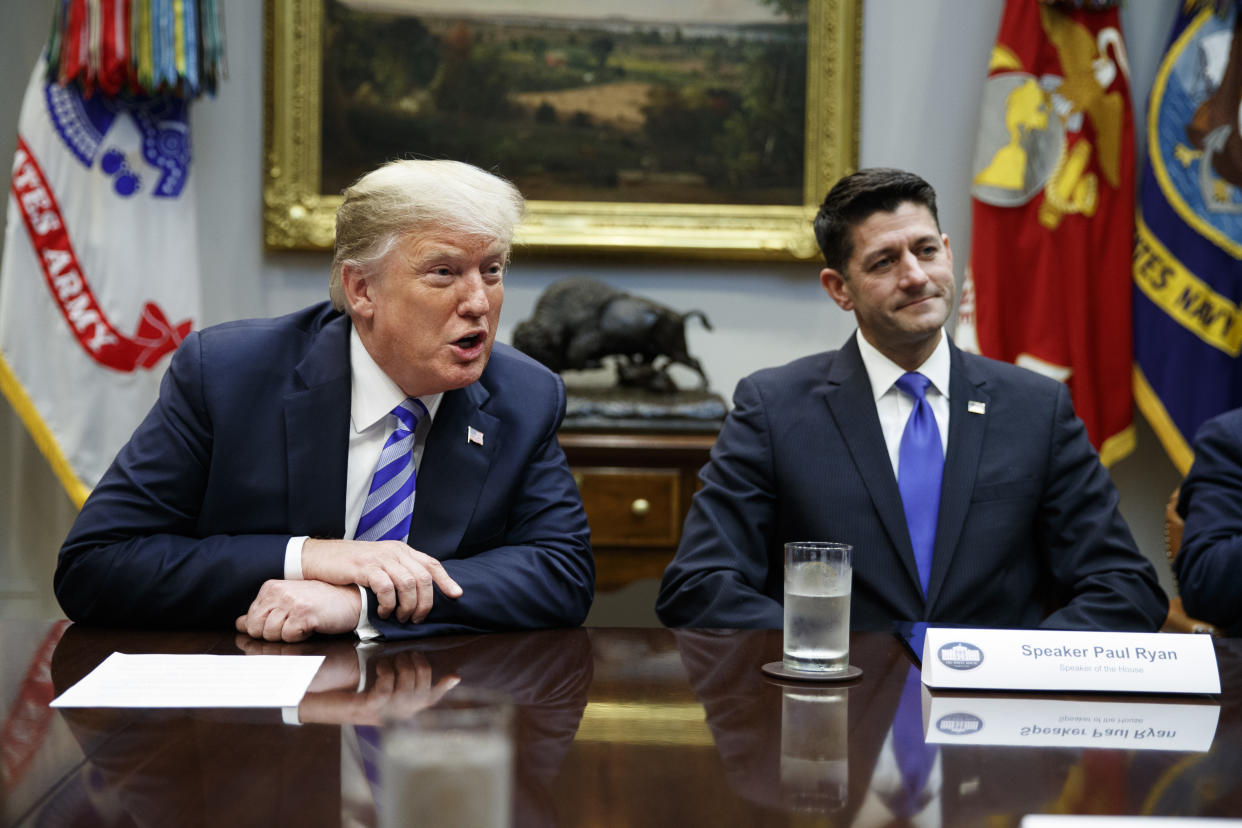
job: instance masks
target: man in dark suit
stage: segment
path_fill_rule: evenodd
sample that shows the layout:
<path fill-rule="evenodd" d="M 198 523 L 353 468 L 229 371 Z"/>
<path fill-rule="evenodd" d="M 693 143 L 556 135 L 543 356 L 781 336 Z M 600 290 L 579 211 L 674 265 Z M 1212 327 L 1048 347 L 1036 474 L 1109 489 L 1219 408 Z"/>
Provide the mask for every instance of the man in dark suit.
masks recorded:
<path fill-rule="evenodd" d="M 495 340 L 511 240 L 525 206 L 513 185 L 469 165 L 448 161 L 400 161 L 380 167 L 348 189 L 338 214 L 330 290 L 332 301 L 277 319 L 232 322 L 191 334 L 173 357 L 156 403 L 87 501 L 62 548 L 55 576 L 56 595 L 69 618 L 99 624 L 135 626 L 232 626 L 259 639 L 295 641 L 319 632 L 412 637 L 435 633 L 579 625 L 592 601 L 594 572 L 585 513 L 555 433 L 565 412 L 564 386 L 555 374 Z"/>
<path fill-rule="evenodd" d="M 1180 551 L 1175 562 L 1180 594 L 1188 614 L 1220 626 L 1230 637 L 1242 634 L 1242 608 L 1238 599 L 1242 594 L 1242 407 L 1217 416 L 1200 427 L 1194 442 L 1194 462 L 1180 490 L 1177 508 L 1185 522 Z"/>
<path fill-rule="evenodd" d="M 1076 416 L 1064 385 L 1017 367 L 962 353 L 941 330 L 953 306 L 954 282 L 949 239 L 939 229 L 933 188 L 915 174 L 873 168 L 844 178 L 830 191 L 814 223 L 827 266 L 820 273 L 824 289 L 843 310 L 854 312 L 859 331 L 838 351 L 817 354 L 743 378 L 690 510 L 677 555 L 665 572 L 657 604 L 659 617 L 670 626 L 782 627 L 783 545 L 790 541 L 839 541 L 853 545 L 852 628 L 886 629 L 897 620 L 988 626 L 1157 630 L 1168 608 L 1152 566 L 1138 551 L 1117 509 L 1118 495 Z"/>

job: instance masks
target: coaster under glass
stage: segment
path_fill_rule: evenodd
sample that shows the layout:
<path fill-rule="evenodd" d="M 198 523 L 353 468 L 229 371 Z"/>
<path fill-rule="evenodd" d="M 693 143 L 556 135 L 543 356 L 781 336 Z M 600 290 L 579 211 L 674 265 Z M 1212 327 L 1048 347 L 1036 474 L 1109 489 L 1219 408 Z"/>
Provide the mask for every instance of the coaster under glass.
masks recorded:
<path fill-rule="evenodd" d="M 848 665 L 845 670 L 835 671 L 802 671 L 789 669 L 782 660 L 762 664 L 761 670 L 767 675 L 782 679 L 813 683 L 850 681 L 861 676 L 863 672 L 858 666 Z"/>

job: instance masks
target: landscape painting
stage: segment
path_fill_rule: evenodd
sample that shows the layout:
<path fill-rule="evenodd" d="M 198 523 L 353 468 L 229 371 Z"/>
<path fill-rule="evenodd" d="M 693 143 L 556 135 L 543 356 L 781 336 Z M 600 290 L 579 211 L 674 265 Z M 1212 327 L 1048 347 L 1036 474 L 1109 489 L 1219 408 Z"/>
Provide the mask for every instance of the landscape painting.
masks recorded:
<path fill-rule="evenodd" d="M 528 249 L 579 254 L 602 251 L 739 259 L 811 259 L 817 252 L 808 222 L 828 186 L 856 166 L 861 0 L 265 0 L 264 239 L 268 249 L 330 249 L 341 192 L 359 176 L 390 159 L 449 158 L 470 162 L 513 180 L 529 201 L 517 242 Z"/>
<path fill-rule="evenodd" d="M 326 0 L 322 50 L 323 183 L 334 192 L 386 159 L 402 157 L 456 158 L 499 172 L 531 199 L 689 203 L 798 204 L 802 200 L 807 51 L 806 0 L 680 0 L 674 3 L 633 0 L 455 0 Z"/>

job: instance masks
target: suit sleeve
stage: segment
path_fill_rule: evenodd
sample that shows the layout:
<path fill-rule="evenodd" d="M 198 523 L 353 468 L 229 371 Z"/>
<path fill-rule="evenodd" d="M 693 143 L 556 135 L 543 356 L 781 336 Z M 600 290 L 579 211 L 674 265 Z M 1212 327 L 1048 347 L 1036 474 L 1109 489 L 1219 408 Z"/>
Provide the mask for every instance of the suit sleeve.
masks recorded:
<path fill-rule="evenodd" d="M 1084 426 L 1074 413 L 1067 388 L 1059 387 L 1049 449 L 1049 466 L 1037 525 L 1038 539 L 1047 556 L 1061 607 L 1043 620 L 1042 627 L 1054 629 L 1095 629 L 1117 631 L 1157 631 L 1167 614 L 1168 603 L 1151 563 L 1139 552 L 1118 508 L 1119 495 L 1089 441 Z"/>
<path fill-rule="evenodd" d="M 1179 494 L 1179 511 L 1183 512 L 1185 524 L 1181 548 L 1175 564 L 1179 587 L 1187 613 L 1220 626 L 1232 633 L 1242 626 L 1242 551 L 1242 433 L 1231 433 L 1225 422 L 1218 419 L 1204 425 L 1196 440 L 1194 462 Z M 1240 415 L 1231 419 L 1242 424 Z"/>
<path fill-rule="evenodd" d="M 290 535 L 253 534 L 196 536 L 196 525 L 210 471 L 214 432 L 202 391 L 201 338 L 197 332 L 188 336 L 171 361 L 155 404 L 88 498 L 60 551 L 53 586 L 63 610 L 72 620 L 102 625 L 165 627 L 230 627 L 246 610 L 264 580 L 282 577 L 284 549 Z"/>
<path fill-rule="evenodd" d="M 661 621 L 671 627 L 782 628 L 783 605 L 770 595 L 769 538 L 774 524 L 776 496 L 769 425 L 761 394 L 752 380 L 743 378 L 734 394 L 734 406 L 727 418 L 707 464 L 699 475 L 703 486 L 694 497 L 676 556 L 664 573 L 656 608 Z M 775 567 L 778 576 L 784 567 Z"/>
<path fill-rule="evenodd" d="M 420 624 L 403 624 L 377 616 L 375 595 L 370 593 L 368 615 L 373 625 L 387 638 L 395 639 L 454 633 L 579 626 L 584 621 L 593 599 L 595 571 L 589 540 L 589 530 L 581 498 L 556 435 L 566 411 L 565 389 L 559 377 L 553 377 L 552 390 L 541 408 L 532 388 L 524 389 L 527 418 L 542 410 L 543 424 L 535 438 L 527 444 L 513 465 L 522 470 L 519 477 L 505 482 L 510 488 L 503 536 L 497 546 L 463 557 L 450 557 L 442 561 L 446 570 L 463 589 L 461 598 L 450 600 L 437 591 L 431 612 Z"/>

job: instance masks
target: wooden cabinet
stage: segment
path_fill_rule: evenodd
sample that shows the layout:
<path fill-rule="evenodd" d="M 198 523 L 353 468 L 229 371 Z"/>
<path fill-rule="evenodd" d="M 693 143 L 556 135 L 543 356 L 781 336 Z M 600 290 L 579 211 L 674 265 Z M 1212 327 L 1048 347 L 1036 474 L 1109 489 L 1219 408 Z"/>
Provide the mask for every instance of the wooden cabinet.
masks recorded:
<path fill-rule="evenodd" d="M 613 590 L 641 578 L 660 578 L 676 550 L 692 496 L 698 485 L 697 471 L 707 462 L 715 433 L 560 432 L 559 439 L 579 487 L 590 524 L 597 571 L 596 586 L 598 590 Z"/>

